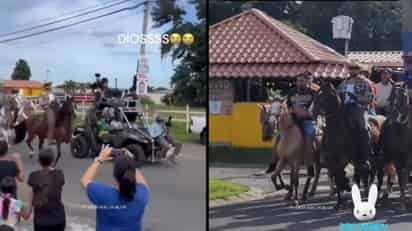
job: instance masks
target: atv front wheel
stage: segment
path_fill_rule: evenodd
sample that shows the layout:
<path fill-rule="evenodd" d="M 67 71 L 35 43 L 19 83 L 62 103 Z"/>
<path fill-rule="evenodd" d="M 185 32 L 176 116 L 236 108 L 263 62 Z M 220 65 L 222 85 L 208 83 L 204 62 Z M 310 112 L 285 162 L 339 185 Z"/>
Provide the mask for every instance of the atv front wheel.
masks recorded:
<path fill-rule="evenodd" d="M 73 138 L 71 142 L 71 149 L 72 155 L 76 158 L 85 158 L 88 156 L 89 152 L 89 148 L 88 143 L 85 137 L 81 135 Z"/>

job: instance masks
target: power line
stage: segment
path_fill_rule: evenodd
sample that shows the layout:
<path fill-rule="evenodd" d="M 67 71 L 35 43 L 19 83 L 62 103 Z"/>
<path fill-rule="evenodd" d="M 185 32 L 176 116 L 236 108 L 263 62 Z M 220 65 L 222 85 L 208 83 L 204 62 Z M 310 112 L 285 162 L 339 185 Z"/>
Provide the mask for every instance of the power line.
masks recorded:
<path fill-rule="evenodd" d="M 92 9 L 106 5 L 112 3 L 119 1 L 120 0 L 113 0 L 111 1 L 103 2 L 100 4 L 95 5 L 86 7 L 82 9 L 79 9 L 68 12 L 65 12 L 61 14 L 58 16 L 53 16 L 36 20 L 34 23 L 33 21 L 19 24 L 16 25 L 16 27 L 24 27 L 41 23 L 48 21 L 56 20 L 59 18 L 66 16 L 73 15 L 71 14 L 82 12 L 86 10 Z M 1 37 L 1 33 L 0 35 Z"/>
<path fill-rule="evenodd" d="M 111 7 L 119 5 L 128 2 L 133 1 L 135 0 L 124 0 L 119 2 L 111 4 L 107 6 L 102 7 L 92 10 L 91 10 L 78 14 L 68 17 L 67 17 L 57 20 L 51 22 L 33 26 L 19 30 L 16 31 L 3 34 L 0 34 L 0 37 L 7 37 L 11 35 L 13 35 L 24 32 L 29 31 L 40 28 L 48 26 L 62 22 L 90 14 L 107 9 Z"/>
<path fill-rule="evenodd" d="M 76 22 L 61 26 L 42 31 L 29 34 L 8 39 L 2 40 L 0 40 L 0 43 L 5 43 L 31 37 L 42 34 L 67 28 L 76 25 L 91 21 L 108 16 L 122 12 L 128 10 L 132 10 L 137 8 L 143 5 L 144 3 L 149 2 L 155 2 L 153 1 L 145 1 L 134 6 L 130 7 L 121 8 L 121 9 L 104 14 L 90 18 L 86 19 Z"/>

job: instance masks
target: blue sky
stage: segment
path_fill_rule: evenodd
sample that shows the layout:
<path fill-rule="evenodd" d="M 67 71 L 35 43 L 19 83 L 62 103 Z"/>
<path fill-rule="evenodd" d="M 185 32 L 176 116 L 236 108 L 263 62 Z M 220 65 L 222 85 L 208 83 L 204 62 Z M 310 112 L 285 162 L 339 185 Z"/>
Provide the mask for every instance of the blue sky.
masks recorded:
<path fill-rule="evenodd" d="M 124 12 L 61 30 L 9 43 L 0 43 L 0 79 L 9 79 L 16 62 L 20 58 L 26 59 L 29 63 L 32 73 L 32 80 L 46 81 L 46 70 L 49 69 L 48 79 L 56 85 L 70 79 L 81 82 L 90 82 L 94 80 L 94 73 L 98 72 L 109 78 L 110 85 L 114 87 L 114 78 L 118 77 L 118 86 L 124 88 L 131 86 L 132 77 L 135 72 L 140 45 L 120 45 L 117 40 L 120 33 L 142 33 L 143 7 L 130 11 Z M 24 1 L 8 0 L 0 0 L 0 34 L 11 32 L 41 23 L 45 23 L 44 19 L 65 16 L 74 11 L 107 2 L 113 2 L 108 0 L 28 0 Z M 160 53 L 160 44 L 146 45 L 146 53 L 149 59 L 150 70 L 149 75 L 149 85 L 157 87 L 161 86 L 170 87 L 170 81 L 174 67 L 169 56 L 161 60 Z M 183 5 L 186 11 L 185 21 L 196 21 L 196 12 L 194 7 L 185 0 L 178 0 L 178 4 Z M 134 5 L 143 1 L 136 0 L 93 14 L 94 16 L 114 10 Z M 149 33 L 161 33 L 167 30 L 169 25 L 156 29 L 151 27 L 151 19 L 149 19 Z M 67 22 L 49 26 L 51 27 L 63 25 Z M 11 37 L 0 37 L 2 39 Z"/>

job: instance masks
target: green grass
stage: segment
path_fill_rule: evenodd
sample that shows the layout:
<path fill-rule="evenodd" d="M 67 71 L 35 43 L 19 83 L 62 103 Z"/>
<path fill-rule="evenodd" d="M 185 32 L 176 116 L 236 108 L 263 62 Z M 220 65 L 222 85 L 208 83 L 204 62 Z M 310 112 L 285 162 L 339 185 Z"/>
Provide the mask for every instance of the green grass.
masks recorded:
<path fill-rule="evenodd" d="M 265 165 L 269 163 L 271 159 L 272 149 L 254 148 L 240 148 L 225 146 L 209 146 L 208 160 L 211 165 L 215 164 L 224 163 L 234 164 L 257 165 Z"/>
<path fill-rule="evenodd" d="M 243 193 L 248 191 L 248 187 L 246 186 L 230 182 L 221 181 L 221 180 L 212 179 L 210 180 L 209 181 L 209 200 L 226 199 L 233 196 L 237 196 Z"/>

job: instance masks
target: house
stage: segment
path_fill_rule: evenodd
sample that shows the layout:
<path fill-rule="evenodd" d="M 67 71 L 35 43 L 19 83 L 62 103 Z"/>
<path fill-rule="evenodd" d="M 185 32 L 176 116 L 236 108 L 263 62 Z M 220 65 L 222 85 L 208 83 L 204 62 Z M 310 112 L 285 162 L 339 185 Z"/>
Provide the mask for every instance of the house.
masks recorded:
<path fill-rule="evenodd" d="M 259 119 L 260 105 L 266 101 L 266 91 L 268 87 L 276 89 L 288 89 L 293 86 L 295 77 L 299 74 L 308 71 L 312 73 L 315 79 L 321 78 L 337 84 L 349 75 L 348 70 L 350 60 L 332 49 L 302 33 L 256 9 L 251 9 L 212 25 L 209 28 L 209 139 L 210 143 L 219 143 L 245 147 L 272 147 L 273 142 L 263 142 Z"/>
<path fill-rule="evenodd" d="M 40 81 L 28 80 L 3 80 L 1 81 L 0 82 L 0 91 L 2 91 L 6 93 L 11 93 L 14 89 L 18 90 L 26 97 L 40 97 L 43 92 L 43 83 L 39 82 Z"/>
<path fill-rule="evenodd" d="M 400 51 L 354 51 L 348 53 L 348 57 L 351 61 L 363 66 L 370 71 L 371 75 L 371 79 L 376 82 L 380 81 L 380 71 L 384 68 L 391 68 L 394 74 L 393 78 L 396 80 L 403 74 L 404 68 L 403 66 L 404 64 L 402 56 L 403 56 L 403 52 L 399 50 Z"/>

